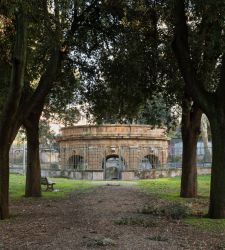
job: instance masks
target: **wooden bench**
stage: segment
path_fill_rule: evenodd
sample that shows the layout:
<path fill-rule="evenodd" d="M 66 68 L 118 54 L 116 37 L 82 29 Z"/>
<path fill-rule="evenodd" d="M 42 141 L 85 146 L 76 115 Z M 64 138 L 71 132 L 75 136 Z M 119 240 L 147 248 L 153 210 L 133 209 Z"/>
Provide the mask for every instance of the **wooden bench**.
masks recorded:
<path fill-rule="evenodd" d="M 41 185 L 45 185 L 46 187 L 45 191 L 53 191 L 54 189 L 53 185 L 57 183 L 55 183 L 47 179 L 49 178 L 46 177 L 41 177 Z"/>

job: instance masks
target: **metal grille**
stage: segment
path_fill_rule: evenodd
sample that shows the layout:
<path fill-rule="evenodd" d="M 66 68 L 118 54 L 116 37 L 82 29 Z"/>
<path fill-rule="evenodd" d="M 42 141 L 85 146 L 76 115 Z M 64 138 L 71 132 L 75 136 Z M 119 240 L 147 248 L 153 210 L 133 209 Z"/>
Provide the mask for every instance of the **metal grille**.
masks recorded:
<path fill-rule="evenodd" d="M 50 169 L 55 170 L 59 169 L 59 151 L 56 149 L 54 148 L 42 147 L 40 149 L 40 158 L 41 168 L 44 169 Z M 9 157 L 9 165 L 12 167 L 21 168 L 24 170 L 25 170 L 27 161 L 27 150 L 26 145 L 22 145 L 24 146 L 12 146 L 10 150 Z"/>
<path fill-rule="evenodd" d="M 121 171 L 126 170 L 147 170 L 153 168 L 165 167 L 166 163 L 167 155 L 167 151 L 161 148 L 157 147 L 130 147 L 122 146 L 117 148 L 105 146 L 98 147 L 94 146 L 88 146 L 84 147 L 80 146 L 68 148 L 61 148 L 61 163 L 63 167 L 67 169 L 86 170 L 101 170 L 106 168 L 109 163 L 109 158 L 113 165 L 113 157 L 115 162 L 114 165 L 118 167 Z"/>
<path fill-rule="evenodd" d="M 106 175 L 107 163 L 110 167 L 109 158 L 114 158 L 115 162 L 111 159 L 111 167 L 117 168 L 121 171 L 138 170 L 149 170 L 153 168 L 178 167 L 181 167 L 182 161 L 182 141 L 172 141 L 169 146 L 168 150 L 159 147 L 133 146 L 132 147 L 124 146 L 117 147 L 101 146 L 101 147 L 90 145 L 71 147 L 67 146 L 60 149 L 60 152 L 54 148 L 40 147 L 40 160 L 42 169 L 51 169 L 53 170 L 62 169 L 79 171 L 92 170 L 102 171 L 103 170 Z M 21 146 L 12 146 L 10 152 L 9 159 L 10 157 L 10 166 L 21 168 L 25 170 L 27 153 L 25 144 Z M 201 141 L 200 143 L 199 141 L 197 151 L 197 166 L 205 166 L 210 167 L 212 159 L 211 156 L 212 152 L 211 143 L 206 151 Z M 205 157 L 208 150 L 210 156 Z"/>

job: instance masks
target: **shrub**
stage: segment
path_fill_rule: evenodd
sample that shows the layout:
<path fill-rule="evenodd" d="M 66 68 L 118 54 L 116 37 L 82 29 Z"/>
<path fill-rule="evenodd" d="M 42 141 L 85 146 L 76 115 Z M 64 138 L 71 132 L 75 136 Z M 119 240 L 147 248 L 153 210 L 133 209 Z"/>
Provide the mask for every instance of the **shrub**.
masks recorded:
<path fill-rule="evenodd" d="M 189 214 L 190 216 L 190 209 L 186 206 L 182 204 L 178 203 L 172 203 L 170 204 L 165 206 L 157 207 L 144 206 L 141 210 L 140 212 L 144 214 L 150 214 L 156 216 L 166 216 L 166 217 L 178 220 L 184 218 L 186 218 Z"/>
<path fill-rule="evenodd" d="M 186 218 L 189 214 L 190 216 L 190 209 L 186 206 L 182 204 L 178 203 L 173 203 L 171 204 L 170 204 L 166 207 L 165 212 L 166 210 L 166 215 L 169 219 L 170 218 L 178 220 L 184 218 Z"/>
<path fill-rule="evenodd" d="M 102 246 L 113 246 L 115 245 L 115 241 L 109 238 L 104 238 L 104 237 L 102 238 L 98 238 L 90 240 L 87 244 L 87 247 L 91 247 Z"/>
<path fill-rule="evenodd" d="M 147 205 L 146 205 L 139 211 L 143 214 L 149 214 L 157 216 L 165 215 L 165 209 L 162 207 L 158 207 L 154 206 L 156 207 L 151 207 Z"/>

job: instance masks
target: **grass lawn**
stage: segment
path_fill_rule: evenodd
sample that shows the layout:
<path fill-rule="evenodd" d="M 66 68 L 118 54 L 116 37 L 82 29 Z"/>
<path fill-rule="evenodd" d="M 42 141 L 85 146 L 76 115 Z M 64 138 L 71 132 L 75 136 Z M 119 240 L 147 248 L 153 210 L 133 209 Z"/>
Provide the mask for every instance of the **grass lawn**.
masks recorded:
<path fill-rule="evenodd" d="M 198 176 L 198 192 L 199 198 L 183 198 L 179 197 L 180 187 L 180 177 L 170 178 L 165 178 L 146 180 L 141 180 L 137 181 L 137 185 L 145 192 L 150 193 L 160 198 L 161 199 L 183 204 L 190 208 L 193 214 L 187 218 L 183 219 L 184 223 L 192 225 L 202 230 L 218 232 L 225 232 L 225 219 L 211 219 L 203 217 L 207 214 L 209 202 L 210 180 L 210 175 L 205 175 L 203 176 Z"/>
<path fill-rule="evenodd" d="M 102 182 L 81 180 L 74 180 L 63 178 L 49 178 L 49 180 L 53 180 L 56 184 L 54 186 L 55 191 L 51 192 L 47 192 L 43 191 L 42 194 L 43 198 L 60 198 L 64 197 L 70 193 L 75 190 L 79 190 L 81 192 L 85 192 L 98 185 Z M 11 199 L 19 199 L 20 197 L 24 196 L 25 180 L 25 176 L 22 175 L 12 174 L 10 176 L 9 194 Z M 45 186 L 43 186 L 44 190 Z"/>
<path fill-rule="evenodd" d="M 206 175 L 207 176 L 198 176 L 198 190 L 199 198 L 193 198 L 185 199 L 179 197 L 180 185 L 180 177 L 170 178 L 164 178 L 143 180 L 131 181 L 116 181 L 116 183 L 131 184 L 135 184 L 142 190 L 163 200 L 166 200 L 170 202 L 179 203 L 183 204 L 191 208 L 192 215 L 187 218 L 183 219 L 184 223 L 192 225 L 202 230 L 214 231 L 218 232 L 225 231 L 225 220 L 214 220 L 203 217 L 207 213 L 208 207 L 209 194 L 210 184 L 210 176 Z M 48 178 L 56 183 L 55 187 L 56 191 L 54 192 L 42 192 L 43 198 L 61 198 L 76 190 L 80 192 L 86 192 L 91 189 L 99 185 L 103 185 L 107 182 L 101 181 L 73 180 L 62 178 Z M 10 177 L 10 199 L 18 199 L 24 196 L 25 177 L 21 175 L 11 174 Z"/>
<path fill-rule="evenodd" d="M 176 177 L 172 178 L 163 178 L 155 179 L 141 180 L 137 181 L 138 186 L 145 191 L 156 195 L 161 198 L 165 199 L 181 201 L 185 199 L 183 199 L 179 197 L 180 187 L 180 177 Z M 209 175 L 205 175 L 203 176 L 199 176 L 198 179 L 198 193 L 201 198 L 206 198 L 207 200 L 209 196 L 210 184 L 210 177 Z"/>

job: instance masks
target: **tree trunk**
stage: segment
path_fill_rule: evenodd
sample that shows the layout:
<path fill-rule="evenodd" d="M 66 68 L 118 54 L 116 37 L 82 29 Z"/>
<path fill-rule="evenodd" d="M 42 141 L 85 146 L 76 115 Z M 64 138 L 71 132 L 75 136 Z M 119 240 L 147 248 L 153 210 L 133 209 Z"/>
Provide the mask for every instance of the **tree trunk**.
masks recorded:
<path fill-rule="evenodd" d="M 210 195 L 209 218 L 225 218 L 225 119 L 221 117 L 219 110 L 210 120 L 211 129 L 212 137 L 213 150 L 212 155 L 212 164 L 211 183 Z"/>
<path fill-rule="evenodd" d="M 5 219 L 9 217 L 9 147 L 6 147 L 6 145 L 1 145 L 0 148 L 0 161 L 1 165 L 0 170 L 0 220 Z"/>
<path fill-rule="evenodd" d="M 191 105 L 191 99 L 186 98 L 183 103 L 182 124 L 182 133 L 183 147 L 182 162 L 182 166 L 181 187 L 180 196 L 186 198 L 192 198 L 197 196 L 197 168 L 196 164 L 197 154 L 197 146 L 198 138 L 200 133 L 201 117 L 202 113 L 200 109 L 195 105 Z"/>
<path fill-rule="evenodd" d="M 218 56 L 221 55 L 221 72 L 219 76 L 219 83 L 214 93 L 204 88 L 205 84 L 209 79 L 206 78 L 201 82 L 198 72 L 199 67 L 194 67 L 194 63 L 192 59 L 191 51 L 188 44 L 189 40 L 185 1 L 177 0 L 174 2 L 175 28 L 173 46 L 174 51 L 179 67 L 181 73 L 184 79 L 187 88 L 194 101 L 198 103 L 198 104 L 207 116 L 210 122 L 212 137 L 212 144 L 213 148 L 212 161 L 211 186 L 210 193 L 209 218 L 225 218 L 225 107 L 225 103 L 224 99 L 225 91 L 225 53 L 220 54 L 219 50 Z M 203 63 L 211 64 L 211 67 L 216 68 L 217 61 L 219 57 L 216 57 Z M 204 68 L 200 72 L 202 76 L 207 75 L 208 72 L 204 72 Z M 218 32 L 221 33 L 220 27 Z"/>
<path fill-rule="evenodd" d="M 12 126 L 14 128 L 11 128 L 10 133 L 6 126 L 0 126 L 0 143 L 1 141 L 0 148 L 0 221 L 9 217 L 9 154 L 10 148 L 18 132 L 20 126 L 15 121 L 14 127 Z"/>
<path fill-rule="evenodd" d="M 27 163 L 26 176 L 26 180 L 25 197 L 40 197 L 41 195 L 41 186 L 40 182 L 41 172 L 40 166 L 39 147 L 39 120 L 40 116 L 41 115 L 32 113 L 26 121 L 25 123 L 24 121 L 24 126 L 26 130 L 27 140 Z"/>

